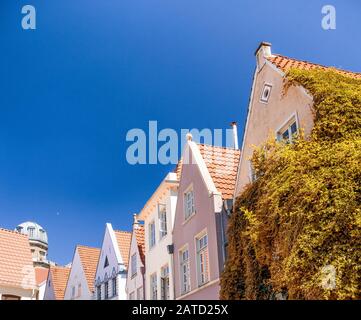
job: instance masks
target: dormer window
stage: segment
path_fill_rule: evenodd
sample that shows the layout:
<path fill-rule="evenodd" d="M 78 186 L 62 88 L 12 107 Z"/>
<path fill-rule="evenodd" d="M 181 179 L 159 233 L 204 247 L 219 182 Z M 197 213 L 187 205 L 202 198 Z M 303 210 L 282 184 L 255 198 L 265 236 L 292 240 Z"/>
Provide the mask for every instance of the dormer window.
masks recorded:
<path fill-rule="evenodd" d="M 271 95 L 272 87 L 272 85 L 266 83 L 263 88 L 260 100 L 263 103 L 268 103 L 270 95 Z"/>
<path fill-rule="evenodd" d="M 29 238 L 33 238 L 35 233 L 35 228 L 33 227 L 28 227 L 28 230 Z"/>

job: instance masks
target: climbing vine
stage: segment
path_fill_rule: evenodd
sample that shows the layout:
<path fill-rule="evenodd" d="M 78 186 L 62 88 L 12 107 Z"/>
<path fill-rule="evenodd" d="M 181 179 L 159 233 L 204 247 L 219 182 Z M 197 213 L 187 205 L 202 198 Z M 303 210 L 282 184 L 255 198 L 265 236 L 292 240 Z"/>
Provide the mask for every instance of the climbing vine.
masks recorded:
<path fill-rule="evenodd" d="M 228 231 L 229 254 L 221 280 L 221 299 L 273 299 L 278 298 L 299 299 L 361 299 L 361 81 L 332 69 L 326 70 L 321 69 L 309 70 L 292 69 L 285 78 L 285 92 L 290 86 L 301 85 L 313 96 L 314 126 L 310 137 L 305 138 L 301 133 L 294 143 L 288 144 L 271 139 L 261 146 L 255 149 L 252 162 L 258 180 L 248 185 L 236 201 L 233 215 L 230 219 Z"/>

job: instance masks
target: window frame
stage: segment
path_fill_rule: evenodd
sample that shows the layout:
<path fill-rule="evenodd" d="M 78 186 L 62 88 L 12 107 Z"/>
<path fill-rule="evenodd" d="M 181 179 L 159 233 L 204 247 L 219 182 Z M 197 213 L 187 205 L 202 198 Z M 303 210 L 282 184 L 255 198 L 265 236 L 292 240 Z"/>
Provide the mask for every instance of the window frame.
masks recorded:
<path fill-rule="evenodd" d="M 294 134 L 298 135 L 300 129 L 298 115 L 296 111 L 276 130 L 275 134 L 277 141 L 281 142 L 283 141 L 287 143 L 293 143 L 293 139 Z M 296 132 L 293 134 L 291 134 L 291 128 L 293 124 L 296 124 Z M 287 131 L 288 131 L 288 137 L 287 141 L 283 138 L 283 134 Z"/>
<path fill-rule="evenodd" d="M 170 273 L 169 266 L 170 265 L 166 264 L 161 267 L 161 300 L 170 300 Z M 164 289 L 167 288 L 166 290 Z"/>
<path fill-rule="evenodd" d="M 190 265 L 189 246 L 185 244 L 178 252 L 179 260 L 179 264 L 180 286 L 180 294 L 182 295 L 186 294 L 191 291 L 190 267 Z M 187 259 L 185 260 L 183 259 L 183 255 L 187 250 Z M 186 280 L 186 284 L 184 280 L 184 275 L 186 275 Z M 186 269 L 185 273 L 184 271 L 184 266 Z"/>
<path fill-rule="evenodd" d="M 131 278 L 135 277 L 137 274 L 137 253 L 133 253 L 135 254 L 132 254 L 131 259 Z"/>
<path fill-rule="evenodd" d="M 158 282 L 157 273 L 155 272 L 150 275 L 150 300 L 158 300 L 158 285 L 157 280 Z"/>
<path fill-rule="evenodd" d="M 209 240 L 208 236 L 207 229 L 206 229 L 201 232 L 195 236 L 195 247 L 196 265 L 197 283 L 198 287 L 202 287 L 210 281 L 210 273 L 209 250 Z M 205 238 L 206 236 L 206 244 L 201 246 L 200 245 L 201 240 Z M 204 256 L 206 259 L 206 261 L 203 260 L 203 273 L 202 270 L 202 256 L 204 260 Z"/>
<path fill-rule="evenodd" d="M 183 193 L 183 210 L 184 220 L 185 222 L 195 215 L 196 211 L 195 204 L 195 198 L 193 184 L 191 184 Z M 187 198 L 187 195 L 191 193 L 192 194 L 191 203 L 190 207 L 191 211 L 189 213 L 188 210 L 188 205 L 190 202 Z"/>
<path fill-rule="evenodd" d="M 263 85 L 261 92 L 260 98 L 260 102 L 264 104 L 268 104 L 270 97 L 272 92 L 273 86 L 271 83 L 265 82 Z M 265 92 L 268 88 L 269 92 L 267 96 L 268 97 L 264 97 Z"/>
<path fill-rule="evenodd" d="M 164 238 L 168 233 L 167 222 L 167 208 L 166 204 L 164 204 L 158 203 L 158 213 L 159 231 L 159 238 L 160 240 Z M 161 208 L 162 206 L 162 210 Z M 165 219 L 162 219 L 163 218 Z"/>
<path fill-rule="evenodd" d="M 148 230 L 149 236 L 148 234 L 149 240 L 149 249 L 152 249 L 156 244 L 156 229 L 155 220 L 153 219 L 148 225 Z M 152 231 L 152 225 L 154 229 L 153 233 Z"/>

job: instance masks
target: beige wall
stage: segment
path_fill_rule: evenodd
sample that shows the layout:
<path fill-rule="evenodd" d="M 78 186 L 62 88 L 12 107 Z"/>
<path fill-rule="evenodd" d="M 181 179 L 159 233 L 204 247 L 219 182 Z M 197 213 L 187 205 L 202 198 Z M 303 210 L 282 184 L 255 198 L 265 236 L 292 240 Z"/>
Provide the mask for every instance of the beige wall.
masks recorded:
<path fill-rule="evenodd" d="M 276 137 L 277 130 L 290 119 L 292 115 L 296 115 L 300 129 L 303 128 L 306 135 L 310 134 L 313 124 L 312 99 L 302 87 L 291 87 L 284 96 L 283 93 L 283 73 L 267 61 L 255 74 L 253 93 L 251 97 L 250 107 L 245 131 L 241 159 L 238 175 L 236 191 L 236 196 L 240 193 L 246 184 L 250 183 L 250 170 L 249 159 L 251 158 L 254 148 L 253 146 L 258 146 L 265 142 L 271 136 Z M 260 99 L 263 89 L 265 83 L 272 84 L 272 89 L 268 103 L 262 103 Z"/>

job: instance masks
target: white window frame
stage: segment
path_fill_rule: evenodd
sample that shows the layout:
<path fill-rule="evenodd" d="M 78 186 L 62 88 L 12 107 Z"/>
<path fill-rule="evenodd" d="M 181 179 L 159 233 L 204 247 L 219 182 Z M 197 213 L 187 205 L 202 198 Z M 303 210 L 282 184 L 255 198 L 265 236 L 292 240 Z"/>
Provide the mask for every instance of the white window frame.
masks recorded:
<path fill-rule="evenodd" d="M 169 300 L 170 298 L 170 278 L 169 265 L 167 264 L 161 268 L 161 300 Z"/>
<path fill-rule="evenodd" d="M 197 279 L 197 283 L 199 287 L 203 286 L 204 285 L 210 281 L 210 272 L 209 251 L 209 245 L 208 247 L 209 242 L 207 230 L 206 229 L 196 235 L 195 239 L 196 263 Z M 202 273 L 201 269 L 202 269 L 201 263 L 203 258 L 203 264 L 206 263 L 205 268 L 207 269 Z M 206 236 L 206 245 L 201 245 L 201 240 L 205 238 Z M 204 256 L 206 256 L 208 260 L 204 262 Z M 203 266 L 203 271 L 204 269 L 204 264 Z"/>
<path fill-rule="evenodd" d="M 150 249 L 154 247 L 156 244 L 156 227 L 155 220 L 153 220 L 148 224 L 149 240 L 149 247 Z M 152 225 L 154 229 L 152 232 Z"/>
<path fill-rule="evenodd" d="M 273 85 L 269 83 L 265 82 L 263 85 L 260 97 L 260 101 L 261 103 L 266 104 L 268 103 L 272 92 Z M 269 92 L 266 98 L 264 95 L 267 89 Z"/>
<path fill-rule="evenodd" d="M 180 294 L 183 295 L 191 291 L 190 270 L 190 263 L 189 248 L 187 244 L 180 249 L 178 253 L 179 257 L 179 264 L 180 284 L 181 284 L 180 289 Z M 187 258 L 185 261 L 183 258 L 183 253 L 186 252 L 187 250 Z M 186 275 L 186 283 L 184 279 L 184 275 Z"/>
<path fill-rule="evenodd" d="M 157 273 L 155 272 L 150 275 L 150 300 L 158 300 L 158 285 L 157 281 L 158 281 L 157 277 Z"/>
<path fill-rule="evenodd" d="M 290 129 L 292 124 L 295 123 L 296 123 L 297 130 L 296 131 L 298 135 L 299 131 L 299 121 L 297 112 L 295 112 L 276 130 L 275 134 L 277 141 L 283 141 L 283 137 L 282 134 L 287 130 L 288 130 L 289 136 L 289 143 L 292 143 L 292 135 Z"/>
<path fill-rule="evenodd" d="M 139 287 L 137 289 L 137 300 L 144 300 L 143 290 L 143 286 Z"/>
<path fill-rule="evenodd" d="M 158 211 L 159 229 L 159 239 L 163 239 L 167 234 L 167 209 L 166 204 L 163 204 L 159 203 L 158 206 Z"/>
<path fill-rule="evenodd" d="M 131 278 L 133 278 L 137 273 L 137 253 L 133 253 L 135 254 L 132 254 L 131 259 Z"/>
<path fill-rule="evenodd" d="M 186 221 L 190 219 L 196 212 L 195 207 L 195 199 L 193 186 L 192 184 L 184 191 L 183 195 L 184 211 L 184 220 Z M 190 193 L 192 194 L 192 197 L 189 199 L 187 198 Z"/>

